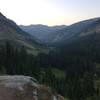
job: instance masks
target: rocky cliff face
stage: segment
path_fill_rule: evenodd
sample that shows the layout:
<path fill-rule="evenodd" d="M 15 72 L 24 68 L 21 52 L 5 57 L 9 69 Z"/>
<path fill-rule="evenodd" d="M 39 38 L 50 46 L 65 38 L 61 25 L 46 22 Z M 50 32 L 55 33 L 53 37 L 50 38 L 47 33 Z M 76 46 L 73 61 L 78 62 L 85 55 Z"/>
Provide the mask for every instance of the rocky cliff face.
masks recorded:
<path fill-rule="evenodd" d="M 26 76 L 0 76 L 0 100 L 64 100 L 64 98 L 56 93 L 53 92 L 51 88 L 43 85 L 38 84 L 38 81 L 37 83 L 36 79 Z"/>

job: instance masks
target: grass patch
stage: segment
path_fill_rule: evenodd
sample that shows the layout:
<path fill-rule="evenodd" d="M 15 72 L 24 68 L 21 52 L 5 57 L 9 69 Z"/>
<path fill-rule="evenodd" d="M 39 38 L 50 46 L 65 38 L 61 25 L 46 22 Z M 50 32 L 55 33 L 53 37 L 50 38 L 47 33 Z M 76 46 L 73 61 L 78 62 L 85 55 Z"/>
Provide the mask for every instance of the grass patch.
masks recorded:
<path fill-rule="evenodd" d="M 62 70 L 56 68 L 52 68 L 52 71 L 54 75 L 58 78 L 65 78 L 65 72 Z"/>

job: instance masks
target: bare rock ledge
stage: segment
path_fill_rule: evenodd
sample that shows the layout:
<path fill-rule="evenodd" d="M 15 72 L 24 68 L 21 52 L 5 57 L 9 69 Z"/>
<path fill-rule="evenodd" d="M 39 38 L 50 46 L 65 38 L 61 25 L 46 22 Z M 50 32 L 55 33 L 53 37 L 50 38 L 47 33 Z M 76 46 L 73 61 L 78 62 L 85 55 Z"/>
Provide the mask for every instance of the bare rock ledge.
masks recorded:
<path fill-rule="evenodd" d="M 37 80 L 31 77 L 27 76 L 21 76 L 16 75 L 12 76 L 0 76 L 0 100 L 64 100 L 64 98 L 56 93 L 53 93 L 52 89 L 51 88 L 44 85 L 42 85 L 38 84 Z"/>

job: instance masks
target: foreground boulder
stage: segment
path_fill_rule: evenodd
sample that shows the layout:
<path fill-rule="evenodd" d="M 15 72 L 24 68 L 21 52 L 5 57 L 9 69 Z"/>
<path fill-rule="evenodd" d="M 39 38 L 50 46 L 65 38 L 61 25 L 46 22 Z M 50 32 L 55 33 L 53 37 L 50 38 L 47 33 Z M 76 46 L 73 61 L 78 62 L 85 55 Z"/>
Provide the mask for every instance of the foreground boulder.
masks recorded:
<path fill-rule="evenodd" d="M 52 89 L 49 87 L 42 85 L 38 84 L 37 80 L 31 77 L 25 76 L 0 76 L 0 100 L 64 100 L 64 98 L 56 93 L 53 93 Z"/>

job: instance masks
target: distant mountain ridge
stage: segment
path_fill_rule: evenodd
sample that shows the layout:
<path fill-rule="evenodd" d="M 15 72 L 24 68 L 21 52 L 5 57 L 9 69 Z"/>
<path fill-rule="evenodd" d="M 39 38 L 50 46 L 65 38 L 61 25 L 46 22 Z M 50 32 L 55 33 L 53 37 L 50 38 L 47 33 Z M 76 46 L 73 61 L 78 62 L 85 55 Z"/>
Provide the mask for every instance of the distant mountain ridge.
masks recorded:
<path fill-rule="evenodd" d="M 100 17 L 92 19 L 86 20 L 73 24 L 69 26 L 65 26 L 65 25 L 49 27 L 49 26 L 39 24 L 37 25 L 33 25 L 25 26 L 21 25 L 18 27 L 15 22 L 12 21 L 7 18 L 1 13 L 0 14 L 0 41 L 4 41 L 6 40 L 13 41 L 12 43 L 16 42 L 15 43 L 15 44 L 20 46 L 24 46 L 31 49 L 35 49 L 39 47 L 42 44 L 44 44 L 52 46 L 59 46 L 70 43 L 71 42 L 73 42 L 85 37 L 86 36 L 93 34 L 96 32 L 99 33 L 100 31 Z M 2 42 L 1 43 L 2 45 Z"/>
<path fill-rule="evenodd" d="M 54 42 L 57 43 L 57 42 L 62 44 L 66 44 L 67 42 L 75 40 L 81 37 L 82 38 L 84 36 L 90 35 L 93 34 L 93 33 L 98 31 L 99 33 L 100 27 L 100 18 L 93 18 L 95 19 L 91 19 L 79 22 L 71 25 L 66 28 L 66 29 L 58 31 L 62 33 L 62 36 L 61 34 L 59 39 L 60 40 L 56 39 L 57 41 Z"/>
<path fill-rule="evenodd" d="M 52 26 L 52 27 L 45 25 L 37 24 L 39 25 L 31 25 L 27 26 L 21 25 L 20 26 L 21 29 L 27 32 L 33 36 L 37 38 L 44 43 L 48 43 L 52 41 L 52 37 L 53 38 L 57 35 L 55 34 L 57 30 L 58 31 L 68 26 L 63 25 L 59 26 L 61 25 L 57 26 Z"/>
<path fill-rule="evenodd" d="M 50 45 L 60 45 L 68 43 L 73 41 L 74 40 L 75 40 L 83 36 L 89 35 L 93 33 L 92 29 L 93 30 L 95 30 L 96 32 L 97 28 L 96 27 L 100 24 L 99 21 L 100 21 L 100 17 L 96 18 L 92 18 L 94 19 L 85 20 L 80 22 L 78 22 L 69 26 L 62 25 L 62 26 L 49 27 L 44 25 L 36 25 L 24 26 L 20 26 L 20 28 L 21 28 L 25 31 L 41 40 L 43 44 L 44 43 Z M 96 29 L 96 30 L 94 29 L 95 27 Z"/>

